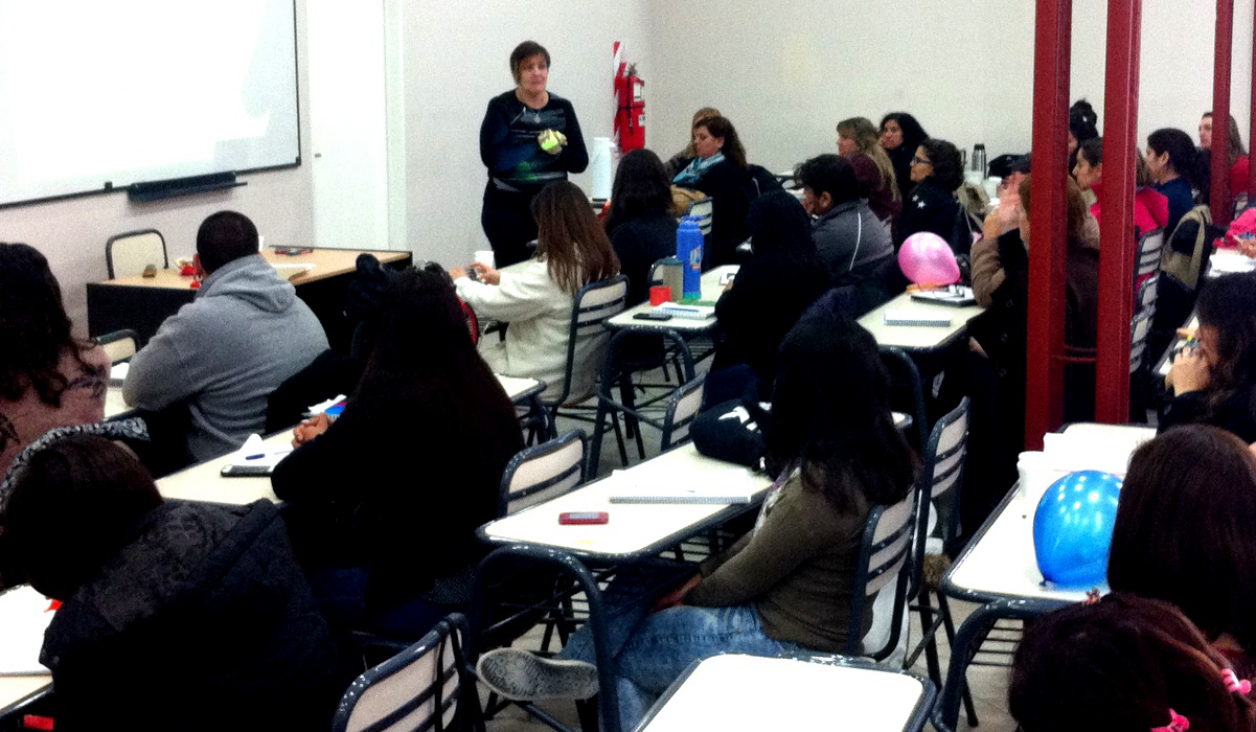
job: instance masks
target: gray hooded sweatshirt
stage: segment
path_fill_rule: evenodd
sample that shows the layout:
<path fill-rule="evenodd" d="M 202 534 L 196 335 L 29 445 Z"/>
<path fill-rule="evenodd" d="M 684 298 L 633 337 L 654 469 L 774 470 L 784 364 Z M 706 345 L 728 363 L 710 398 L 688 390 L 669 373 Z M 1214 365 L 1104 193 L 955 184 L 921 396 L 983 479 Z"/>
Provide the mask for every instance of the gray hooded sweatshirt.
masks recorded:
<path fill-rule="evenodd" d="M 127 403 L 146 410 L 158 410 L 187 401 L 191 415 L 191 430 L 188 437 L 189 452 L 199 462 L 238 448 L 250 433 L 263 432 L 268 398 L 277 387 L 329 347 L 321 324 L 307 305 L 297 297 L 293 285 L 279 277 L 272 266 L 257 254 L 228 262 L 205 279 L 194 300 L 165 321 L 149 343 L 134 356 L 122 392 Z"/>

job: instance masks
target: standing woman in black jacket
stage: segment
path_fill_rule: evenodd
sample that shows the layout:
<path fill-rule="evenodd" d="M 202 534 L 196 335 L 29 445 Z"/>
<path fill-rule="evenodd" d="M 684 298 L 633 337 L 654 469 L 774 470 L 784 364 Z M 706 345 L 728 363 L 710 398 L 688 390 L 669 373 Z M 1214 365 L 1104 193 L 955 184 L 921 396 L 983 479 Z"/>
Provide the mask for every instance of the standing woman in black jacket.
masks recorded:
<path fill-rule="evenodd" d="M 1247 443 L 1256 442 L 1256 273 L 1243 273 L 1223 276 L 1211 281 L 1201 291 L 1197 305 L 1199 322 L 1197 347 L 1182 351 L 1176 357 L 1165 381 L 1175 394 L 1159 417 L 1160 431 L 1176 425 L 1197 422 L 1216 426 L 1234 433 Z"/>
<path fill-rule="evenodd" d="M 515 48 L 510 57 L 510 65 L 517 87 L 490 100 L 480 131 L 480 154 L 488 173 L 481 218 L 482 227 L 495 253 L 496 268 L 526 260 L 531 254 L 525 244 L 537 238 L 537 227 L 530 209 L 532 198 L 548 183 L 567 179 L 567 173 L 580 173 L 586 169 L 589 159 L 578 120 L 571 102 L 547 91 L 550 54 L 544 47 L 534 41 L 526 41 Z"/>
<path fill-rule="evenodd" d="M 922 232 L 931 232 L 940 236 L 955 250 L 955 254 L 968 254 L 972 242 L 955 243 L 953 237 L 961 207 L 954 194 L 963 182 L 963 169 L 958 149 L 952 143 L 942 140 L 927 139 L 917 147 L 911 161 L 911 181 L 915 184 L 915 188 L 905 202 L 903 211 L 898 220 L 895 241 L 896 251 L 909 236 Z"/>
<path fill-rule="evenodd" d="M 361 380 L 339 419 L 330 424 L 324 415 L 301 424 L 295 431 L 296 450 L 276 466 L 271 482 L 277 496 L 291 504 L 289 522 L 295 547 L 327 617 L 339 625 L 369 630 L 398 638 L 418 639 L 441 617 L 466 604 L 472 569 L 482 555 L 474 530 L 496 516 L 499 482 L 507 462 L 523 445 L 512 403 L 472 343 L 465 319 L 449 281 L 441 274 L 410 269 L 396 278 L 382 298 L 378 333 Z"/>
<path fill-rule="evenodd" d="M 671 197 L 669 178 L 662 162 L 655 153 L 647 149 L 629 151 L 620 161 L 612 189 L 609 213 L 605 220 L 605 227 L 613 249 L 620 262 L 620 272 L 629 278 L 628 307 L 646 300 L 649 288 L 648 276 L 652 264 L 659 259 L 675 254 L 678 223 L 670 213 Z"/>
<path fill-rule="evenodd" d="M 697 156 L 672 180 L 676 185 L 698 190 L 714 199 L 710 252 L 704 252 L 704 269 L 736 261 L 736 247 L 748 238 L 747 218 L 753 197 L 754 184 L 743 146 L 732 123 L 724 117 L 709 117 L 698 121 L 693 128 L 693 142 Z"/>
<path fill-rule="evenodd" d="M 899 192 L 899 200 L 906 203 L 909 199 L 916 182 L 910 177 L 911 161 L 919 145 L 929 137 L 920 124 L 911 114 L 904 112 L 892 112 L 884 116 L 880 125 L 880 144 L 890 158 Z"/>

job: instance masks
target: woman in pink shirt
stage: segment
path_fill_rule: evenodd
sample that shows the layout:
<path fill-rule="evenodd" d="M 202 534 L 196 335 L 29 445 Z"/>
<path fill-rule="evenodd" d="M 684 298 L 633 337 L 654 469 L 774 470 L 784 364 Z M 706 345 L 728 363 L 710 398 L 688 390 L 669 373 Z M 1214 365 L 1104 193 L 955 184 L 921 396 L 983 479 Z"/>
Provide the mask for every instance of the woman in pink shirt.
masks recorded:
<path fill-rule="evenodd" d="M 1139 237 L 1151 230 L 1165 228 L 1168 220 L 1168 204 L 1165 196 L 1151 188 L 1151 180 L 1142 157 L 1136 152 L 1134 156 L 1137 165 L 1136 184 L 1134 199 L 1134 214 L 1135 236 Z M 1097 200 L 1090 206 L 1089 213 L 1098 221 L 1100 217 L 1103 143 L 1101 137 L 1088 140 L 1079 147 L 1077 162 L 1073 170 L 1074 177 L 1081 188 L 1092 190 Z"/>

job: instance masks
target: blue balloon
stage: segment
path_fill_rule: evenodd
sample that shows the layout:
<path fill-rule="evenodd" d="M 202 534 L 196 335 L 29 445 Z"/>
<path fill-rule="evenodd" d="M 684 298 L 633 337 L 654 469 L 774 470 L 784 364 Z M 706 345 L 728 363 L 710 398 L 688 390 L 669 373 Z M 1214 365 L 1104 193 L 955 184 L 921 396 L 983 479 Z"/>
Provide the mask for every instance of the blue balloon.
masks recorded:
<path fill-rule="evenodd" d="M 1033 524 L 1033 537 L 1038 567 L 1045 579 L 1061 587 L 1076 588 L 1090 588 L 1104 583 L 1121 479 L 1114 475 L 1098 471 L 1086 470 L 1071 473 L 1056 481 L 1049 487 L 1037 506 Z"/>

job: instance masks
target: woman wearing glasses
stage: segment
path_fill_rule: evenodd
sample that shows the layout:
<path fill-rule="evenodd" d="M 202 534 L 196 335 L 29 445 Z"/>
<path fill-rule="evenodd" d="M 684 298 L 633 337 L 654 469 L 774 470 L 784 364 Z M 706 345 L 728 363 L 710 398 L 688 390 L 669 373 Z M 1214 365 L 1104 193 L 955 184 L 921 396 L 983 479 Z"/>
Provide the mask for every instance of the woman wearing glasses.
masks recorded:
<path fill-rule="evenodd" d="M 895 244 L 896 251 L 907 238 L 916 233 L 931 232 L 940 236 L 954 248 L 953 235 L 962 208 L 953 194 L 963 182 L 963 168 L 958 148 L 945 140 L 925 139 L 917 148 L 911 160 L 910 179 L 915 185 L 898 220 Z M 967 247 L 959 245 L 956 254 L 967 254 L 971 244 Z"/>

